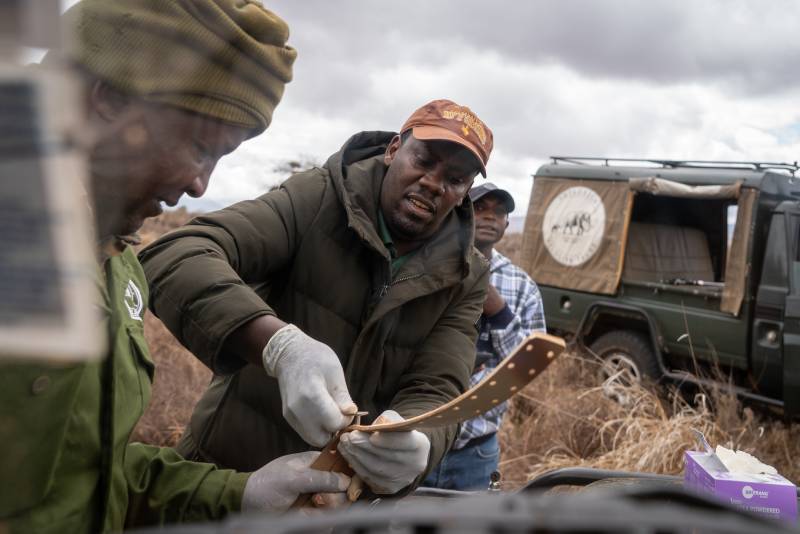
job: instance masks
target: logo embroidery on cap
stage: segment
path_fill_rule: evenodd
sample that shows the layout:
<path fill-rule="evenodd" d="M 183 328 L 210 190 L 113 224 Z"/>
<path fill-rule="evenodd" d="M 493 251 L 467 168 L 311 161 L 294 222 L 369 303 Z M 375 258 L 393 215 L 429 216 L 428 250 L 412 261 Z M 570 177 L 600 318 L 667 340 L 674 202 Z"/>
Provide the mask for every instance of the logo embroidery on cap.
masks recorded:
<path fill-rule="evenodd" d="M 461 108 L 451 108 L 442 111 L 442 117 L 446 119 L 455 120 L 465 123 L 462 127 L 462 131 L 465 136 L 468 136 L 470 127 L 474 131 L 482 144 L 485 145 L 486 141 L 486 133 L 478 118 Z"/>
<path fill-rule="evenodd" d="M 141 314 L 143 310 L 143 301 L 141 293 L 139 289 L 133 281 L 130 279 L 125 290 L 123 302 L 127 309 L 131 318 L 135 320 L 142 321 Z"/>

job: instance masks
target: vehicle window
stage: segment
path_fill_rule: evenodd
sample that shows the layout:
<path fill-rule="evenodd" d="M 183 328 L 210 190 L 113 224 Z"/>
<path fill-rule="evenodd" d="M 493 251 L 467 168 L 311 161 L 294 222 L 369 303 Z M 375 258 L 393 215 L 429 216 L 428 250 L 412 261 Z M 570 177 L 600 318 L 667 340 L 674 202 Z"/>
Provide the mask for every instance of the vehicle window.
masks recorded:
<path fill-rule="evenodd" d="M 735 222 L 735 212 L 731 218 L 730 201 L 671 197 L 639 194 L 635 198 L 629 229 L 623 278 L 630 281 L 640 281 L 682 285 L 700 282 L 722 282 L 725 265 L 725 258 Z"/>
<path fill-rule="evenodd" d="M 789 246 L 794 248 L 793 250 L 789 250 L 789 255 L 792 259 L 791 267 L 792 271 L 792 293 L 795 294 L 800 293 L 800 216 L 792 216 L 790 230 L 793 237 L 789 242 Z"/>
<path fill-rule="evenodd" d="M 727 207 L 726 216 L 727 246 L 730 247 L 733 238 L 738 212 L 738 205 L 732 204 Z"/>
<path fill-rule="evenodd" d="M 788 267 L 787 242 L 786 235 L 785 219 L 783 214 L 774 214 L 771 220 L 764 258 L 764 264 L 761 281 L 761 286 L 765 285 L 775 287 L 787 287 Z"/>

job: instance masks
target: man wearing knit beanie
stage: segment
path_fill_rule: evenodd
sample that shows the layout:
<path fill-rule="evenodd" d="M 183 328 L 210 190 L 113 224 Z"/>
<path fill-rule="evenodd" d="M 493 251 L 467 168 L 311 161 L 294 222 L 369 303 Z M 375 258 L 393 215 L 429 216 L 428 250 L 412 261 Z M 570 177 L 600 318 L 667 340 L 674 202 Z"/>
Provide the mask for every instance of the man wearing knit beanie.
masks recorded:
<path fill-rule="evenodd" d="M 296 52 L 286 44 L 289 29 L 283 21 L 254 0 L 82 0 L 64 15 L 64 21 L 74 33 L 74 42 L 59 55 L 49 54 L 44 64 L 65 64 L 76 69 L 85 83 L 83 96 L 93 143 L 87 150 L 90 179 L 90 199 L 97 225 L 102 327 L 107 329 L 108 353 L 101 361 L 62 366 L 17 364 L 0 367 L 0 528 L 0 532 L 83 532 L 116 531 L 132 526 L 219 518 L 239 510 L 283 511 L 302 493 L 343 491 L 350 481 L 344 476 L 309 469 L 318 452 L 279 457 L 251 474 L 218 469 L 213 465 L 186 461 L 175 450 L 128 442 L 132 431 L 148 402 L 154 368 L 143 334 L 143 315 L 148 299 L 146 279 L 130 245 L 144 218 L 158 214 L 162 204 L 175 205 L 183 194 L 202 196 L 218 159 L 267 127 L 291 74 Z"/>

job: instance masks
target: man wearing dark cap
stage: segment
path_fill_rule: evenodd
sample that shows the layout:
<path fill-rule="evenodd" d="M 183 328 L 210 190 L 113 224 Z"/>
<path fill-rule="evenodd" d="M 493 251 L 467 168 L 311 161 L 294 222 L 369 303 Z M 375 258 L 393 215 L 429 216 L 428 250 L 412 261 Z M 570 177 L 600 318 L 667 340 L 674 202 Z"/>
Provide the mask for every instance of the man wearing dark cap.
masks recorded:
<path fill-rule="evenodd" d="M 472 200 L 475 217 L 475 246 L 490 263 L 490 283 L 479 324 L 479 334 L 476 346 L 477 357 L 470 385 L 477 384 L 517 347 L 531 332 L 545 332 L 545 320 L 541 296 L 537 286 L 526 273 L 492 247 L 502 239 L 509 223 L 508 216 L 515 208 L 513 197 L 506 191 L 486 182 L 471 189 L 469 195 Z M 488 412 L 464 423 L 452 448 L 425 480 L 424 485 L 444 489 L 465 490 L 484 490 L 488 488 L 492 472 L 497 470 L 500 453 L 496 434 L 508 405 L 504 402 Z"/>
<path fill-rule="evenodd" d="M 416 111 L 397 133 L 375 131 L 356 134 L 322 166 L 290 177 L 278 190 L 202 217 L 155 242 L 140 254 L 153 294 L 151 307 L 178 339 L 217 374 L 198 406 L 179 448 L 186 456 L 246 470 L 284 454 L 323 446 L 336 431 L 347 426 L 358 408 L 369 413 L 362 421 L 408 418 L 446 403 L 465 389 L 473 366 L 476 323 L 480 315 L 488 279 L 487 264 L 474 249 L 472 211 L 468 193 L 475 176 L 484 172 L 493 144 L 491 131 L 470 109 L 448 100 L 434 100 Z M 339 451 L 374 493 L 393 494 L 414 487 L 447 450 L 457 434 L 455 426 L 433 430 L 376 434 L 350 433 L 340 441 Z"/>
<path fill-rule="evenodd" d="M 154 368 L 143 335 L 143 314 L 148 298 L 145 276 L 130 245 L 144 218 L 160 213 L 162 204 L 174 205 L 183 194 L 202 196 L 218 159 L 266 128 L 291 74 L 296 51 L 285 45 L 289 29 L 283 21 L 252 0 L 125 0 L 83 0 L 64 14 L 64 22 L 75 37 L 63 56 L 50 53 L 44 64 L 62 62 L 78 71 L 86 89 L 81 93 L 93 142 L 87 149 L 90 183 L 87 204 L 93 207 L 98 239 L 98 313 L 107 332 L 108 352 L 103 360 L 67 365 L 3 364 L 0 375 L 0 532 L 77 533 L 116 531 L 136 525 L 217 518 L 238 510 L 284 511 L 300 493 L 344 491 L 349 479 L 308 469 L 315 453 L 279 458 L 251 474 L 219 469 L 212 465 L 188 462 L 172 449 L 128 442 L 132 431 L 148 402 Z"/>

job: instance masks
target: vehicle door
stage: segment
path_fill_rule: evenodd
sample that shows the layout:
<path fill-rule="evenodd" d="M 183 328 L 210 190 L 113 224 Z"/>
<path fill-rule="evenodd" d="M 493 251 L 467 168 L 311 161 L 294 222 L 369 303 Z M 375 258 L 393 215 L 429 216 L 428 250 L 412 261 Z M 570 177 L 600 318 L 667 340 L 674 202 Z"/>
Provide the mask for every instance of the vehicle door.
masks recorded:
<path fill-rule="evenodd" d="M 787 235 L 787 267 L 789 282 L 788 294 L 785 298 L 783 320 L 782 391 L 786 414 L 790 416 L 800 414 L 800 204 L 786 202 L 781 205 L 785 210 L 785 216 Z"/>

